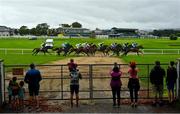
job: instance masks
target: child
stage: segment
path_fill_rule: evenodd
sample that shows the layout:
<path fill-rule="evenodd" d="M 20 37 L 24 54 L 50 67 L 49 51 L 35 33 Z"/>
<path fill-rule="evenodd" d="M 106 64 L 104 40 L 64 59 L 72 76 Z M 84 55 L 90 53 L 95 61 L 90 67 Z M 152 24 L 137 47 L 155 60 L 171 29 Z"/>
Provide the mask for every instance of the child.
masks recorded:
<path fill-rule="evenodd" d="M 24 85 L 24 81 L 20 81 L 19 86 L 20 86 L 19 89 L 18 98 L 19 96 L 19 105 L 22 109 L 24 106 L 24 102 L 25 92 L 25 88 L 23 87 Z"/>
<path fill-rule="evenodd" d="M 17 79 L 18 78 L 14 77 L 12 79 L 12 99 L 13 97 L 12 104 L 12 109 L 17 111 L 18 107 L 18 98 L 19 86 L 17 82 L 16 83 Z"/>
<path fill-rule="evenodd" d="M 8 92 L 9 102 L 9 106 L 11 104 L 12 94 L 12 89 L 13 81 L 11 80 L 9 80 L 9 84 L 7 88 Z"/>
<path fill-rule="evenodd" d="M 138 92 L 140 88 L 139 80 L 137 75 L 138 71 L 136 68 L 136 63 L 135 62 L 131 62 L 130 64 L 130 68 L 128 72 L 130 76 L 129 77 L 128 87 L 130 92 L 131 101 L 131 105 L 132 107 L 136 107 L 137 105 L 138 96 Z M 135 98 L 135 102 L 134 100 Z"/>

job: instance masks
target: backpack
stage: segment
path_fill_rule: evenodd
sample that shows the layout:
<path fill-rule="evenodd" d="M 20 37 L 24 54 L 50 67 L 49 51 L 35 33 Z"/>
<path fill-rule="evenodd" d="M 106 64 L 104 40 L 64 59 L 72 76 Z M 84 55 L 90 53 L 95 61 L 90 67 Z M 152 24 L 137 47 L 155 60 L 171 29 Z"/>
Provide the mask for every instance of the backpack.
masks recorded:
<path fill-rule="evenodd" d="M 14 96 L 18 95 L 19 90 L 19 86 L 17 82 L 13 82 L 12 87 L 12 95 Z"/>
<path fill-rule="evenodd" d="M 71 82 L 71 85 L 79 85 L 79 80 L 80 76 L 79 78 L 79 72 L 75 71 L 74 71 L 70 73 L 71 80 L 70 84 Z"/>

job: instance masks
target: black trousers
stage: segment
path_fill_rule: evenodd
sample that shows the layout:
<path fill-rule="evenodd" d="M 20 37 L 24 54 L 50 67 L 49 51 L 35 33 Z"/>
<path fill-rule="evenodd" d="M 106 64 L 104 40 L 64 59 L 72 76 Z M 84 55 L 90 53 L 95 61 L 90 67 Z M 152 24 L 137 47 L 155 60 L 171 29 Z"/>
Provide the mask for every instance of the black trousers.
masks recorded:
<path fill-rule="evenodd" d="M 120 104 L 120 93 L 121 87 L 111 87 L 112 91 L 113 99 L 113 104 L 116 105 L 116 95 L 117 97 L 118 102 L 117 100 L 118 104 L 119 106 Z"/>
<path fill-rule="evenodd" d="M 129 89 L 130 93 L 131 102 L 134 102 L 134 98 L 136 103 L 138 99 L 138 90 L 135 88 L 131 88 Z"/>

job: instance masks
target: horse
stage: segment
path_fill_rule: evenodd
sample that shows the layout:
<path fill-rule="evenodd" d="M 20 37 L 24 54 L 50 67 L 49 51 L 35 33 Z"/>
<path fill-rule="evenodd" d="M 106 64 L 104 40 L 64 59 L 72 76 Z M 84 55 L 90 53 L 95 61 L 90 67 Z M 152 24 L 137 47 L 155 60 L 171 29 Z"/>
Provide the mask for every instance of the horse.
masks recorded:
<path fill-rule="evenodd" d="M 107 45 L 101 45 L 98 49 L 98 51 L 102 52 L 105 56 L 108 56 L 109 55 L 110 47 Z"/>
<path fill-rule="evenodd" d="M 60 55 L 60 53 L 64 51 L 65 50 L 61 47 L 56 47 L 58 48 L 54 48 L 51 50 L 56 51 L 57 54 Z"/>
<path fill-rule="evenodd" d="M 40 52 L 43 52 L 45 56 L 46 53 L 52 54 L 50 52 L 49 53 L 47 48 L 34 48 L 32 51 L 32 55 L 36 55 Z"/>
<path fill-rule="evenodd" d="M 141 45 L 139 45 L 135 47 L 129 46 L 125 49 L 123 55 L 125 55 L 125 56 L 130 52 L 136 52 L 139 57 L 139 53 L 143 54 L 143 52 L 139 49 L 143 49 L 143 46 Z"/>
<path fill-rule="evenodd" d="M 63 48 L 63 52 L 64 52 L 63 56 L 68 56 L 66 55 L 70 54 L 71 50 L 75 49 L 74 48 L 72 45 L 68 44 L 67 46 Z"/>
<path fill-rule="evenodd" d="M 119 56 L 121 51 L 122 51 L 122 45 L 120 44 L 118 44 L 114 47 L 111 46 L 110 48 L 113 53 L 113 56 L 115 53 L 118 57 Z"/>

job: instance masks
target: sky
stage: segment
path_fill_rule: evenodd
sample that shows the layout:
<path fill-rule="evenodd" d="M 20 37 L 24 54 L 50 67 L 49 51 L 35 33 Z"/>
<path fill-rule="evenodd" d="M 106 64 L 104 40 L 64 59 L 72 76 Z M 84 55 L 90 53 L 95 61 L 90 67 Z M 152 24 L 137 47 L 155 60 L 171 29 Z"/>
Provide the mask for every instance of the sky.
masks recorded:
<path fill-rule="evenodd" d="M 37 24 L 42 23 L 48 23 L 52 29 L 59 26 L 59 24 L 72 24 L 73 22 L 77 22 L 81 23 L 83 28 L 96 29 L 94 28 L 105 29 L 109 29 L 113 27 L 124 28 L 150 29 L 155 29 L 176 28 L 180 28 L 180 0 L 0 0 L 0 25 L 3 25 L 14 28 L 18 28 L 23 25 L 28 26 L 28 28 L 36 27 Z"/>

